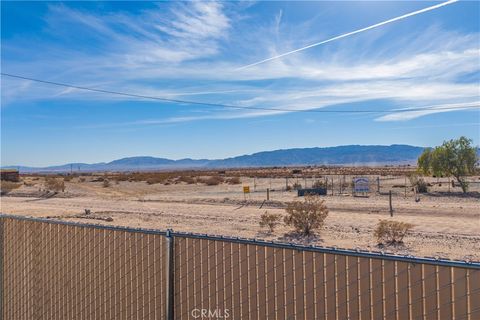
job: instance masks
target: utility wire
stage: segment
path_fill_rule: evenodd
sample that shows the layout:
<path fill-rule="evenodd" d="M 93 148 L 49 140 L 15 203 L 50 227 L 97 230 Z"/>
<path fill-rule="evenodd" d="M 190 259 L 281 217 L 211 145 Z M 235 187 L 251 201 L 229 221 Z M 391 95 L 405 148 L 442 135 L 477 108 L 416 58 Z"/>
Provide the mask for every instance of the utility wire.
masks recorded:
<path fill-rule="evenodd" d="M 259 110 L 266 111 L 291 112 L 310 113 L 384 113 L 388 114 L 393 113 L 398 113 L 418 111 L 441 110 L 450 110 L 455 108 L 449 107 L 437 107 L 433 109 L 430 107 L 422 107 L 405 109 L 389 110 L 335 110 L 313 109 L 304 110 L 263 107 L 254 107 L 205 102 L 186 100 L 174 99 L 152 96 L 116 91 L 100 89 L 69 84 L 39 79 L 1 72 L 0 74 L 7 77 L 21 79 L 40 83 L 57 86 L 100 93 L 116 95 L 152 100 L 162 101 L 179 104 L 187 104 L 225 108 L 236 109 Z M 460 110 L 469 109 L 475 109 L 480 107 L 480 102 L 478 106 L 457 108 Z"/>

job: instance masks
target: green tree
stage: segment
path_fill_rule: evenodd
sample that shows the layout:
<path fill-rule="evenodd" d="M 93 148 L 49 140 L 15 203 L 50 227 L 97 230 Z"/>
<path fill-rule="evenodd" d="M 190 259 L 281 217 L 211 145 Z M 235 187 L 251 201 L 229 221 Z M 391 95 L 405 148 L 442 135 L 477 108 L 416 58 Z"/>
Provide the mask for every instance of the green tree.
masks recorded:
<path fill-rule="evenodd" d="M 478 160 L 476 147 L 472 146 L 472 140 L 462 136 L 458 139 L 454 139 L 444 142 L 443 144 L 432 149 L 430 148 L 425 150 L 418 159 L 418 167 L 419 171 L 426 175 L 430 175 L 454 177 L 460 185 L 465 194 L 468 190 L 468 184 L 464 177 L 474 174 Z"/>

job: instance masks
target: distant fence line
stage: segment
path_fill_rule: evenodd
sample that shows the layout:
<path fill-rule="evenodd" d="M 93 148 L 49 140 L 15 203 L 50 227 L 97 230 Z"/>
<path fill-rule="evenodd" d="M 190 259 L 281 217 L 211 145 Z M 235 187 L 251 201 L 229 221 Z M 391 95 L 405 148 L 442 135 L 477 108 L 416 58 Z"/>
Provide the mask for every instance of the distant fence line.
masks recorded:
<path fill-rule="evenodd" d="M 235 238 L 83 224 L 6 215 L 0 215 L 0 288 L 1 292 L 0 313 L 4 319 L 306 319 L 480 319 L 480 263 L 409 257 L 359 251 L 284 244 Z"/>

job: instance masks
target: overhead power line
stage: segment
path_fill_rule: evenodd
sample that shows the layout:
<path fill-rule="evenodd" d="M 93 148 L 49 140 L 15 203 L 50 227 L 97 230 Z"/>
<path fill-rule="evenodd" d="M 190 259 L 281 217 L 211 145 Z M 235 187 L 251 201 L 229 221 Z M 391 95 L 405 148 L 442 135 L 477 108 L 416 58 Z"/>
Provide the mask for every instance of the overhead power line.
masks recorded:
<path fill-rule="evenodd" d="M 3 76 L 36 82 L 51 85 L 99 93 L 115 95 L 167 102 L 179 104 L 186 104 L 235 109 L 257 110 L 266 111 L 291 112 L 314 113 L 387 113 L 385 114 L 418 111 L 441 110 L 454 109 L 451 107 L 437 107 L 433 109 L 429 107 L 425 107 L 391 110 L 335 110 L 313 109 L 289 109 L 265 107 L 255 107 L 232 105 L 226 104 L 195 101 L 175 99 L 137 94 L 124 92 L 100 89 L 50 81 L 6 73 L 1 72 L 0 74 Z M 475 106 L 471 107 L 463 107 L 458 109 L 468 109 L 477 108 L 480 106 Z"/>

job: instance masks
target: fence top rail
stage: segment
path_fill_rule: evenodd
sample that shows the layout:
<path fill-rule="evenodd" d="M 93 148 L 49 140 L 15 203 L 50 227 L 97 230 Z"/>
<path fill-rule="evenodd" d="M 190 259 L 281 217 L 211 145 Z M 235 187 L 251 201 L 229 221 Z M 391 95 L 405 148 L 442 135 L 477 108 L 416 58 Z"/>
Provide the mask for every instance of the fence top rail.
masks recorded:
<path fill-rule="evenodd" d="M 213 235 L 182 232 L 175 232 L 170 229 L 165 231 L 156 229 L 136 228 L 117 226 L 108 226 L 104 225 L 83 223 L 42 218 L 5 214 L 0 213 L 0 218 L 55 224 L 67 225 L 81 227 L 131 232 L 151 234 L 155 234 L 163 236 L 168 236 L 207 240 L 233 242 L 234 243 L 256 245 L 269 247 L 307 251 L 351 256 L 368 258 L 389 260 L 406 262 L 411 263 L 418 263 L 442 266 L 467 268 L 480 270 L 480 261 L 469 261 L 455 260 L 433 257 L 417 257 L 410 255 L 399 255 L 381 252 L 371 251 L 366 251 L 359 249 L 349 249 L 333 247 L 324 247 L 263 240 L 219 235 Z"/>
<path fill-rule="evenodd" d="M 74 222 L 70 221 L 66 221 L 55 219 L 24 216 L 7 214 L 0 213 L 0 218 L 9 218 L 17 220 L 22 220 L 34 222 L 38 222 L 54 224 L 66 225 L 79 227 L 92 228 L 106 230 L 113 230 L 131 232 L 143 233 L 152 234 L 156 234 L 166 236 L 167 232 L 162 230 L 154 229 L 137 228 L 117 226 L 111 226 L 89 223 Z"/>

